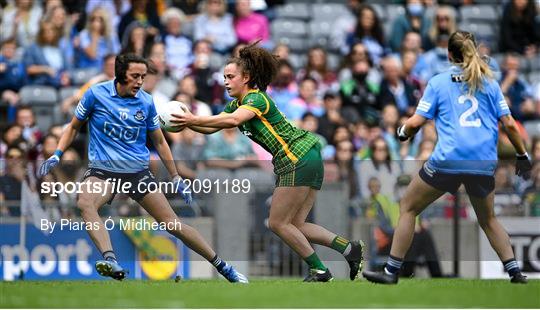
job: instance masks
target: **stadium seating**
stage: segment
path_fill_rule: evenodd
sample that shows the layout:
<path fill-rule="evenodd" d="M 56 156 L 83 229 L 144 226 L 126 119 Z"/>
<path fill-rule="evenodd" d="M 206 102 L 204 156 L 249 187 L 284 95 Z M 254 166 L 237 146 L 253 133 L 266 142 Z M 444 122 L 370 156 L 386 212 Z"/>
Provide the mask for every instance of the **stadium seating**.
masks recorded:
<path fill-rule="evenodd" d="M 310 6 L 306 3 L 288 3 L 281 6 L 276 7 L 276 12 L 277 18 L 287 18 L 305 20 L 309 20 L 311 13 Z"/>
<path fill-rule="evenodd" d="M 493 5 L 489 5 L 476 5 L 464 6 L 460 7 L 460 11 L 459 11 L 462 23 L 465 21 L 470 22 L 496 22 L 499 18 L 499 14 Z"/>
<path fill-rule="evenodd" d="M 156 86 L 156 90 L 160 92 L 166 96 L 170 98 L 172 98 L 176 92 L 177 87 L 177 83 L 173 80 L 169 78 L 164 78 L 166 79 L 161 79 Z"/>
<path fill-rule="evenodd" d="M 82 85 L 84 84 L 93 77 L 99 74 L 99 70 L 92 68 L 86 68 L 84 69 L 75 69 L 69 72 L 70 77 L 73 85 Z"/>
<path fill-rule="evenodd" d="M 57 111 L 55 110 L 58 100 L 58 95 L 56 89 L 48 86 L 38 86 L 30 85 L 21 88 L 20 93 L 21 103 L 31 106 L 34 113 L 37 126 L 43 131 L 46 132 L 56 121 L 56 117 Z"/>
<path fill-rule="evenodd" d="M 313 14 L 312 17 L 315 20 L 321 20 L 334 21 L 344 15 L 349 14 L 348 8 L 343 4 L 337 3 L 326 3 L 324 4 L 320 3 L 316 3 L 312 5 Z"/>

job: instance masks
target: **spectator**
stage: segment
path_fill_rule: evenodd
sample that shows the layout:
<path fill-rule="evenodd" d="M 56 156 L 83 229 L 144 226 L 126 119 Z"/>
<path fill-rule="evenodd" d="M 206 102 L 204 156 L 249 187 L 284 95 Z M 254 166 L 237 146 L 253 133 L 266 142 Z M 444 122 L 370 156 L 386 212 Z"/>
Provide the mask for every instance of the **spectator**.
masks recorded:
<path fill-rule="evenodd" d="M 80 88 L 75 94 L 64 99 L 61 105 L 61 109 L 62 113 L 71 115 L 75 107 L 82 97 L 85 92 L 93 85 L 101 82 L 110 80 L 114 79 L 115 75 L 115 61 L 116 57 L 113 53 L 105 56 L 104 55 L 102 72 L 92 78 L 82 86 Z"/>
<path fill-rule="evenodd" d="M 24 139 L 22 134 L 24 128 L 16 124 L 12 124 L 3 129 L 2 138 L 0 142 L 0 158 L 4 159 L 6 155 L 8 149 L 12 147 L 18 148 L 22 150 L 27 150 L 28 148 L 27 143 Z"/>
<path fill-rule="evenodd" d="M 353 43 L 362 42 L 368 51 L 370 57 L 375 65 L 378 65 L 385 52 L 385 45 L 384 32 L 378 16 L 373 7 L 368 4 L 364 4 L 359 7 L 357 22 L 354 32 L 350 34 L 348 39 L 350 47 Z"/>
<path fill-rule="evenodd" d="M 398 162 L 392 160 L 389 147 L 385 139 L 381 135 L 372 141 L 369 146 L 367 159 L 359 161 L 359 181 L 361 193 L 365 198 L 369 197 L 368 182 L 373 176 L 381 181 L 381 193 L 393 199 L 394 199 L 395 185 L 395 181 L 401 172 Z"/>
<path fill-rule="evenodd" d="M 419 93 L 415 88 L 415 87 L 406 80 L 403 76 L 402 66 L 400 60 L 394 57 L 386 57 L 381 64 L 384 72 L 384 77 L 380 86 L 380 92 L 378 95 L 378 106 L 383 107 L 388 104 L 395 104 L 398 109 L 400 114 L 405 115 L 412 115 L 414 111 L 419 98 L 415 96 L 415 92 L 418 97 Z"/>
<path fill-rule="evenodd" d="M 338 91 L 339 86 L 336 73 L 331 70 L 328 66 L 327 52 L 321 47 L 312 47 L 309 51 L 308 50 L 306 67 L 302 69 L 298 72 L 297 80 L 303 80 L 308 77 L 314 79 L 317 83 L 317 95 L 320 99 L 326 91 Z"/>
<path fill-rule="evenodd" d="M 169 8 L 160 19 L 165 28 L 166 34 L 164 37 L 167 64 L 173 75 L 178 78 L 184 76 L 189 65 L 193 62 L 192 45 L 192 41 L 182 34 L 182 24 L 184 23 L 185 19 L 183 12 L 176 8 Z"/>
<path fill-rule="evenodd" d="M 277 107 L 281 111 L 287 111 L 288 108 L 291 101 L 298 96 L 298 85 L 296 82 L 295 77 L 294 70 L 291 64 L 286 60 L 280 58 L 276 77 L 273 82 L 268 88 L 267 92 L 269 96 L 273 99 Z"/>
<path fill-rule="evenodd" d="M 425 85 L 429 79 L 434 76 L 449 69 L 451 65 L 448 59 L 448 45 L 449 35 L 445 34 L 438 34 L 437 40 L 436 47 L 424 53 L 420 59 L 418 59 L 417 65 L 420 68 L 415 68 L 415 71 L 418 72 L 419 76 L 422 81 Z"/>
<path fill-rule="evenodd" d="M 319 134 L 318 133 L 319 125 L 319 121 L 317 117 L 312 113 L 310 112 L 306 112 L 302 117 L 299 127 L 301 129 L 314 133 L 319 139 L 320 149 L 324 149 L 328 143 L 326 138 Z"/>
<path fill-rule="evenodd" d="M 533 182 L 530 186 L 525 189 L 522 199 L 526 208 L 529 212 L 524 215 L 529 216 L 540 217 L 540 166 L 536 165 L 536 173 L 532 173 Z"/>
<path fill-rule="evenodd" d="M 147 55 L 152 45 L 155 41 L 155 37 L 146 31 L 146 30 L 142 25 L 137 22 L 134 22 L 127 28 L 125 33 L 123 33 L 122 47 L 121 54 L 132 53 L 143 57 Z"/>
<path fill-rule="evenodd" d="M 107 11 L 111 17 L 110 22 L 114 33 L 117 34 L 116 32 L 122 16 L 126 14 L 130 9 L 131 5 L 129 0 L 115 0 L 111 1 L 95 0 L 88 0 L 86 3 L 85 12 L 88 16 L 95 8 L 100 7 Z"/>
<path fill-rule="evenodd" d="M 441 34 L 449 35 L 455 32 L 457 29 L 455 14 L 455 12 L 453 8 L 449 6 L 441 6 L 436 9 L 435 14 L 428 33 L 422 39 L 422 46 L 424 50 L 430 50 L 436 46 L 438 36 Z"/>
<path fill-rule="evenodd" d="M 258 165 L 257 158 L 254 152 L 249 138 L 243 135 L 235 128 L 227 128 L 208 136 L 208 139 L 203 152 L 206 167 L 213 168 L 236 169 L 244 167 L 252 167 Z"/>
<path fill-rule="evenodd" d="M 222 101 L 224 88 L 220 87 L 219 82 L 223 82 L 223 75 L 216 74 L 219 68 L 215 68 L 211 62 L 212 54 L 212 46 L 210 42 L 206 40 L 201 40 L 196 42 L 195 42 L 193 50 L 194 56 L 194 60 L 189 69 L 189 74 L 194 80 L 198 91 L 196 95 L 197 99 L 212 105 L 222 104 Z"/>
<path fill-rule="evenodd" d="M 399 153 L 400 145 L 396 138 L 396 134 L 398 126 L 399 118 L 399 113 L 397 107 L 393 104 L 387 104 L 383 109 L 381 114 L 382 118 L 381 127 L 383 136 L 389 146 L 390 152 L 391 157 L 397 160 L 401 157 Z"/>
<path fill-rule="evenodd" d="M 26 177 L 26 155 L 24 151 L 17 147 L 10 147 L 6 153 L 6 175 L 0 175 L 0 215 L 5 216 L 16 216 L 20 215 L 20 211 L 16 208 L 19 204 L 21 197 L 21 191 L 22 183 Z"/>
<path fill-rule="evenodd" d="M 61 49 L 64 53 L 69 69 L 75 65 L 75 59 L 74 42 L 78 42 L 76 43 L 79 44 L 79 40 L 74 38 L 77 32 L 76 28 L 74 26 L 74 20 L 77 18 L 70 16 L 69 20 L 65 9 L 61 2 L 46 10 L 45 18 L 42 20 L 52 23 L 58 33 L 60 37 L 59 41 L 59 45 Z M 50 1 L 46 4 L 54 3 Z"/>
<path fill-rule="evenodd" d="M 181 92 L 177 92 L 173 97 L 173 100 L 179 101 L 185 103 L 193 114 L 199 116 L 211 116 L 212 112 L 208 104 L 201 101 L 197 100 L 190 94 Z M 184 78 L 189 80 L 189 77 Z"/>
<path fill-rule="evenodd" d="M 158 107 L 162 107 L 168 103 L 170 99 L 167 95 L 163 94 L 157 87 L 158 84 L 161 79 L 161 77 L 156 70 L 152 66 L 147 72 L 146 78 L 144 80 L 143 89 L 152 96 L 153 101 L 159 115 L 159 111 Z"/>
<path fill-rule="evenodd" d="M 336 146 L 335 161 L 338 171 L 338 181 L 345 181 L 348 185 L 349 193 L 348 198 L 351 200 L 357 198 L 359 195 L 359 189 L 357 171 L 354 167 L 353 154 L 354 156 L 354 146 L 350 140 L 345 140 L 338 142 Z"/>
<path fill-rule="evenodd" d="M 419 99 L 421 97 L 423 90 L 423 85 L 420 79 L 413 70 L 417 63 L 417 54 L 414 52 L 409 50 L 405 50 L 401 52 L 402 75 L 408 83 L 413 87 L 414 91 L 413 93 L 414 97 Z"/>
<path fill-rule="evenodd" d="M 236 44 L 237 40 L 233 23 L 233 16 L 227 12 L 227 5 L 225 0 L 207 0 L 203 2 L 202 12 L 194 20 L 194 40 L 200 40 L 204 39 L 209 41 L 212 45 L 214 50 L 222 54 L 228 53 L 235 44 Z"/>
<path fill-rule="evenodd" d="M 340 91 L 343 101 L 343 106 L 353 108 L 364 119 L 368 121 L 373 122 L 377 120 L 381 108 L 378 104 L 377 100 L 377 96 L 379 92 L 379 85 L 368 81 L 367 78 L 369 72 L 371 68 L 371 62 L 367 59 L 358 59 L 351 65 L 352 78 L 341 83 Z"/>
<path fill-rule="evenodd" d="M 179 133 L 175 134 L 174 142 L 172 146 L 172 150 L 173 158 L 181 160 L 176 161 L 177 170 L 182 173 L 181 177 L 183 178 L 194 179 L 197 174 L 197 170 L 202 168 L 203 151 L 205 147 L 205 136 L 194 131 L 188 128 L 187 128 Z"/>
<path fill-rule="evenodd" d="M 117 54 L 120 50 L 120 44 L 115 34 L 113 33 L 109 15 L 103 8 L 98 7 L 93 10 L 87 20 L 85 28 L 79 35 L 80 44 L 78 50 L 78 56 L 77 67 L 82 68 L 94 68 L 98 70 L 102 68 L 105 55 L 112 54 Z"/>
<path fill-rule="evenodd" d="M 167 57 L 165 44 L 161 42 L 154 42 L 151 46 L 147 57 L 149 61 L 151 61 L 153 68 L 161 78 L 168 77 L 170 74 L 167 65 L 168 59 Z"/>
<path fill-rule="evenodd" d="M 538 21 L 538 16 L 537 9 L 534 1 L 528 0 L 511 0 L 504 8 L 503 15 L 500 27 L 500 50 L 503 52 L 513 52 L 522 54 L 532 58 L 537 52 L 540 41 L 540 24 Z"/>
<path fill-rule="evenodd" d="M 342 109 L 342 102 L 341 97 L 337 94 L 331 92 L 327 92 L 323 97 L 323 101 L 325 112 L 322 116 L 319 117 L 319 124 L 318 133 L 322 136 L 327 140 L 331 140 L 335 130 L 338 126 L 345 126 L 349 123 L 353 123 L 359 119 L 358 114 L 355 115 L 356 111 L 354 110 L 347 111 Z"/>
<path fill-rule="evenodd" d="M 352 134 L 352 141 L 356 150 L 359 151 L 366 147 L 369 143 L 369 128 L 367 124 L 364 120 L 359 119 L 359 120 L 354 123 Z"/>
<path fill-rule="evenodd" d="M 0 100 L 4 102 L 8 103 L 7 116 L 8 122 L 14 119 L 16 110 L 16 106 L 20 100 L 18 92 L 21 87 L 24 86 L 26 77 L 26 70 L 23 62 L 16 58 L 16 49 L 17 47 L 15 38 L 11 38 L 1 42 L 0 45 Z"/>
<path fill-rule="evenodd" d="M 78 153 L 72 148 L 68 148 L 64 153 L 62 157 L 62 162 L 57 169 L 52 170 L 51 174 L 56 181 L 65 184 L 69 182 L 76 182 L 83 178 L 83 171 L 81 168 L 81 159 Z M 58 196 L 58 200 L 60 204 L 60 209 L 62 218 L 69 218 L 73 217 L 73 210 L 77 200 L 77 192 L 72 192 L 62 191 Z"/>
<path fill-rule="evenodd" d="M 36 3 L 32 0 L 15 0 L 14 5 L 10 5 L 4 9 L 0 16 L 1 23 L 0 26 L 0 40 L 5 40 L 12 37 L 16 38 L 18 46 L 25 48 L 33 44 L 39 31 L 40 25 L 39 25 L 42 14 L 41 6 Z"/>
<path fill-rule="evenodd" d="M 299 121 L 306 112 L 310 112 L 319 117 L 324 113 L 324 108 L 321 100 L 317 96 L 316 92 L 317 88 L 317 82 L 313 79 L 308 77 L 301 81 L 299 87 L 299 95 L 291 101 L 288 107 L 284 112 L 287 117 L 288 118 L 293 121 Z"/>
<path fill-rule="evenodd" d="M 532 139 L 531 148 L 531 157 L 534 165 L 540 164 L 540 136 L 536 136 Z"/>
<path fill-rule="evenodd" d="M 509 104 L 512 114 L 516 120 L 523 121 L 533 119 L 537 116 L 532 98 L 532 92 L 531 87 L 526 80 L 521 77 L 519 72 L 520 64 L 520 57 L 516 54 L 508 54 L 505 58 L 501 80 L 500 82 L 502 91 L 510 100 Z"/>
<path fill-rule="evenodd" d="M 155 37 L 159 37 L 161 30 L 161 26 L 159 18 L 157 12 L 156 0 L 130 0 L 131 4 L 131 9 L 126 13 L 122 17 L 120 22 L 118 26 L 118 35 L 121 36 L 125 33 L 133 22 L 135 22 L 144 28 L 150 36 Z M 123 41 L 123 37 L 119 37 L 122 41 Z"/>
<path fill-rule="evenodd" d="M 179 9 L 186 14 L 186 18 L 188 22 L 192 22 L 199 14 L 200 5 L 200 1 L 186 0 L 171 0 L 169 1 L 172 7 L 180 8 Z"/>
<path fill-rule="evenodd" d="M 264 47 L 268 48 L 271 45 L 268 20 L 264 15 L 253 12 L 250 6 L 250 0 L 237 0 L 235 4 L 235 9 L 236 15 L 234 21 L 234 27 L 237 38 L 240 43 L 251 43 L 258 40 L 261 40 L 260 44 Z"/>
<path fill-rule="evenodd" d="M 29 84 L 38 85 L 47 85 L 57 87 L 66 86 L 70 84 L 69 76 L 67 72 L 67 62 L 63 51 L 59 45 L 60 36 L 53 24 L 46 22 L 42 22 L 40 28 L 36 42 L 26 49 L 24 53 L 24 61 L 28 78 Z"/>
<path fill-rule="evenodd" d="M 190 105 L 191 110 L 195 115 L 208 116 L 212 115 L 209 105 L 203 101 L 200 100 L 198 88 L 194 76 L 185 76 L 179 83 L 178 92 L 187 96 L 189 97 L 188 102 L 184 102 Z M 178 96 L 178 93 L 177 94 L 174 96 Z"/>
<path fill-rule="evenodd" d="M 273 52 L 273 54 L 277 56 L 281 60 L 285 60 L 289 61 L 289 59 L 290 49 L 288 45 L 283 43 L 279 43 L 274 47 Z"/>
<path fill-rule="evenodd" d="M 47 134 L 42 140 L 41 144 L 40 146 L 41 150 L 36 158 L 36 160 L 40 162 L 40 163 L 44 161 L 54 154 L 55 151 L 58 145 L 59 139 L 58 137 L 52 134 Z M 40 165 L 35 165 L 38 166 Z"/>
<path fill-rule="evenodd" d="M 405 13 L 399 16 L 394 20 L 389 40 L 389 44 L 393 51 L 395 52 L 399 51 L 404 37 L 407 32 L 412 31 L 419 33 L 421 36 L 425 36 L 430 26 L 429 18 L 424 13 L 424 9 L 421 0 L 406 0 L 406 9 Z"/>
<path fill-rule="evenodd" d="M 352 73 L 351 68 L 353 64 L 357 61 L 362 60 L 371 61 L 370 57 L 364 44 L 360 42 L 356 42 L 358 43 L 353 44 L 349 53 L 343 59 L 340 71 L 339 70 L 338 80 L 341 82 L 348 80 L 352 78 Z M 378 69 L 376 68 L 371 68 L 366 79 L 370 82 L 374 84 L 379 84 L 382 77 Z"/>
<path fill-rule="evenodd" d="M 23 139 L 28 142 L 30 147 L 36 146 L 41 139 L 43 135 L 39 129 L 36 125 L 35 116 L 33 111 L 31 107 L 27 106 L 23 106 L 18 109 L 16 114 L 16 118 L 15 123 L 19 126 L 23 128 L 22 135 Z"/>

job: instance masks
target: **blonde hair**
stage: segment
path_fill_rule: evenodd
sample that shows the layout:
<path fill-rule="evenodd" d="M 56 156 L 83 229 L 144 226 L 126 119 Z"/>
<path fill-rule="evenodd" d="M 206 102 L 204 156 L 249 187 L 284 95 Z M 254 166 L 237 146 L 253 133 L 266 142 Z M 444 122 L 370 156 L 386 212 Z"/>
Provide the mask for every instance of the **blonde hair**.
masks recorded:
<path fill-rule="evenodd" d="M 449 37 L 448 50 L 451 55 L 451 61 L 463 69 L 463 81 L 466 82 L 469 88 L 468 93 L 470 96 L 478 90 L 482 90 L 482 85 L 485 78 L 493 79 L 493 73 L 484 59 L 479 55 L 473 34 L 465 31 L 456 31 Z"/>
<path fill-rule="evenodd" d="M 85 28 L 89 30 L 92 22 L 92 18 L 93 16 L 97 16 L 101 18 L 103 22 L 103 27 L 101 35 L 107 38 L 110 38 L 112 34 L 112 28 L 108 11 L 107 11 L 103 8 L 99 6 L 92 10 L 91 14 L 87 17 L 86 24 Z"/>
<path fill-rule="evenodd" d="M 436 42 L 439 31 L 437 25 L 437 19 L 439 14 L 444 15 L 448 17 L 448 32 L 449 34 L 453 33 L 457 30 L 455 12 L 453 8 L 445 5 L 446 6 L 441 6 L 437 8 L 432 20 L 431 26 L 428 32 L 428 37 L 432 42 Z"/>

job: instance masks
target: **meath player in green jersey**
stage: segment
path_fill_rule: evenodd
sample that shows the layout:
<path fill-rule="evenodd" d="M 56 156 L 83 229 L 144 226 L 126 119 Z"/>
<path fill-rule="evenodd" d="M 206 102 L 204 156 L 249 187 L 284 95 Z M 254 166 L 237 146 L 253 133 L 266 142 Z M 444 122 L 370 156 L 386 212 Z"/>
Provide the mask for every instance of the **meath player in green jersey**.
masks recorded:
<path fill-rule="evenodd" d="M 186 126 L 201 133 L 210 134 L 224 128 L 239 127 L 244 134 L 270 152 L 273 157 L 274 171 L 277 177 L 270 209 L 269 228 L 309 264 L 310 272 L 304 281 L 315 282 L 326 282 L 333 279 L 331 274 L 316 254 L 310 242 L 330 247 L 342 253 L 350 266 L 350 277 L 352 281 L 357 277 L 362 264 L 362 243 L 349 240 L 313 223 L 306 223 L 307 216 L 313 206 L 317 192 L 322 186 L 324 170 L 317 137 L 311 133 L 297 128 L 289 122 L 277 108 L 274 102 L 265 92 L 268 85 L 275 77 L 277 70 L 277 57 L 259 47 L 255 43 L 242 49 L 237 57 L 230 59 L 224 69 L 225 86 L 230 96 L 234 98 L 220 115 L 212 116 L 196 116 L 188 112 L 181 116 L 176 114 L 173 120 L 179 128 Z"/>

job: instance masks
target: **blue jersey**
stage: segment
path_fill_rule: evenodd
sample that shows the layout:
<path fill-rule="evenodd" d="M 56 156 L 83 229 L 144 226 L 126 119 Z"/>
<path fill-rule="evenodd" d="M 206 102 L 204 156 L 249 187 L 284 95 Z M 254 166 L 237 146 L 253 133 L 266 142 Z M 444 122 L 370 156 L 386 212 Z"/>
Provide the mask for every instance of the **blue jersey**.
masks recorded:
<path fill-rule="evenodd" d="M 102 169 L 113 172 L 133 173 L 148 168 L 149 151 L 146 146 L 147 132 L 159 129 L 158 117 L 151 95 L 140 89 L 134 97 L 120 97 L 115 89 L 115 80 L 96 84 L 87 90 L 76 108 L 75 115 L 79 120 L 83 121 L 88 119 L 90 139 L 88 149 L 89 167 Z"/>
<path fill-rule="evenodd" d="M 477 91 L 472 95 L 468 95 L 468 85 L 462 81 L 462 70 L 457 67 L 452 67 L 447 71 L 433 77 L 430 81 L 418 105 L 416 113 L 428 119 L 434 119 L 438 138 L 435 149 L 428 161 L 428 167 L 445 173 L 493 175 L 497 160 L 498 120 L 505 115 L 509 115 L 510 111 L 498 83 L 494 80 L 484 80 L 482 89 Z"/>

